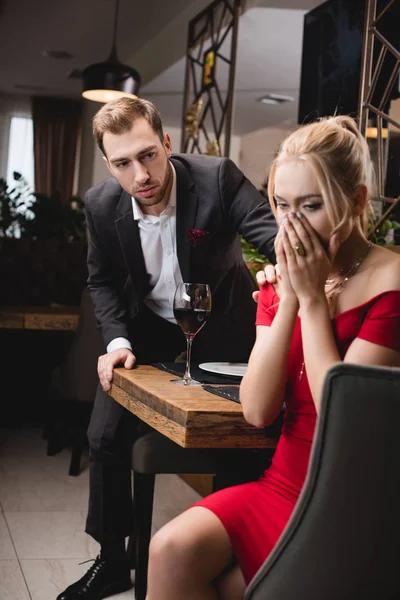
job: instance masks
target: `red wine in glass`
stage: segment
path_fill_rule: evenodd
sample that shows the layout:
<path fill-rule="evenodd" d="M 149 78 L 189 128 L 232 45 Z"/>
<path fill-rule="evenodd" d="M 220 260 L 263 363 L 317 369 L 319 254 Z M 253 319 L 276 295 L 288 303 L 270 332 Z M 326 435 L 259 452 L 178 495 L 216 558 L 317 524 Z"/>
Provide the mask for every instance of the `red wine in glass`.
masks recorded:
<path fill-rule="evenodd" d="M 208 284 L 194 283 L 183 283 L 178 285 L 175 293 L 173 306 L 175 319 L 180 326 L 187 340 L 186 368 L 184 377 L 180 380 L 173 381 L 173 383 L 184 385 L 202 385 L 191 377 L 190 371 L 191 349 L 193 340 L 195 336 L 206 323 L 211 311 L 211 292 Z"/>
<path fill-rule="evenodd" d="M 209 310 L 200 309 L 196 309 L 176 308 L 174 311 L 174 315 L 176 320 L 180 326 L 183 331 L 185 335 L 190 335 L 194 337 L 198 332 L 205 324 L 210 314 Z"/>

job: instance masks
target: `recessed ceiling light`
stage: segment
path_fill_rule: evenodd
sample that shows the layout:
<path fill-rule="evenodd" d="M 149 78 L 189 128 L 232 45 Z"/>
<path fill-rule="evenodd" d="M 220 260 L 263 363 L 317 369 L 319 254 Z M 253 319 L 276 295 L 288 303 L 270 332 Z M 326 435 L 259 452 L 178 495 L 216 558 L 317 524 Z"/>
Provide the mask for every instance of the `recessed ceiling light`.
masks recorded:
<path fill-rule="evenodd" d="M 69 60 L 75 57 L 73 54 L 69 52 L 61 50 L 55 50 L 51 51 L 45 50 L 42 52 L 42 56 L 58 60 Z"/>
<path fill-rule="evenodd" d="M 292 102 L 296 99 L 295 98 L 291 96 L 286 96 L 278 94 L 270 93 L 258 99 L 259 102 L 266 104 L 274 105 L 278 105 L 287 102 Z"/>
<path fill-rule="evenodd" d="M 275 99 L 268 97 L 262 97 L 264 98 L 260 98 L 259 100 L 261 103 L 273 105 L 278 105 L 279 103 L 279 101 Z"/>

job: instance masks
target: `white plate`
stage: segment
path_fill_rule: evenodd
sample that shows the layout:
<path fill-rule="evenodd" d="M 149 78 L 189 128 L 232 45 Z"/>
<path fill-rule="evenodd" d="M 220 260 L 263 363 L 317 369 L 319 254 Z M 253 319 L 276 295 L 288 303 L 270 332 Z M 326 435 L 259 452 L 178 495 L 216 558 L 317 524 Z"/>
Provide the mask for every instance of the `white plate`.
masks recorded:
<path fill-rule="evenodd" d="M 239 377 L 243 377 L 248 367 L 248 363 L 241 363 L 219 362 L 211 362 L 207 363 L 203 363 L 199 364 L 199 368 L 206 371 L 219 374 Z"/>

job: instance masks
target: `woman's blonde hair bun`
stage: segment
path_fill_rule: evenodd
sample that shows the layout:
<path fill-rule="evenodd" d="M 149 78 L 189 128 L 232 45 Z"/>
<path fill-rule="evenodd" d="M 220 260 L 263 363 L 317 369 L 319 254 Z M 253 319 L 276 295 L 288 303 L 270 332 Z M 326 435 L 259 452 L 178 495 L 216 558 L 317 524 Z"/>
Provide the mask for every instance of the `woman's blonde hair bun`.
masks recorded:
<path fill-rule="evenodd" d="M 301 127 L 288 136 L 283 142 L 276 158 L 272 164 L 269 179 L 268 194 L 273 210 L 277 210 L 273 199 L 274 191 L 275 171 L 280 162 L 287 160 L 300 159 L 310 164 L 316 176 L 328 215 L 331 221 L 334 231 L 338 230 L 350 219 L 355 219 L 362 230 L 366 233 L 371 212 L 370 200 L 373 194 L 375 185 L 374 171 L 367 142 L 360 132 L 354 119 L 345 115 L 324 118 Z M 361 185 L 367 186 L 368 194 L 368 200 L 366 208 L 360 216 L 354 218 L 354 198 L 357 188 Z"/>

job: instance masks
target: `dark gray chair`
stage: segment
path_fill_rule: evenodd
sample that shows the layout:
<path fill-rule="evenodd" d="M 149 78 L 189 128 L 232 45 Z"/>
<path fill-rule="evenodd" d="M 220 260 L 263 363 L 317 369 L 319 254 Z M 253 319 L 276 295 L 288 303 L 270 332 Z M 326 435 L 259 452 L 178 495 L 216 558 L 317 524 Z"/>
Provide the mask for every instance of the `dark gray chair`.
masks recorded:
<path fill-rule="evenodd" d="M 92 409 L 98 383 L 97 364 L 98 357 L 105 352 L 104 344 L 96 324 L 92 303 L 88 290 L 85 288 L 82 294 L 78 325 L 70 347 L 63 363 L 54 369 L 49 388 L 48 408 L 52 421 L 48 428 L 47 455 L 53 455 L 61 449 L 65 439 L 72 442 L 72 450 L 69 475 L 78 475 L 80 471 L 81 455 L 86 439 L 86 432 Z"/>
<path fill-rule="evenodd" d="M 259 451 L 250 449 L 246 450 L 234 449 L 209 450 L 205 449 L 186 449 L 179 446 L 162 435 L 156 432 L 151 432 L 139 438 L 133 446 L 132 461 L 132 469 L 134 473 L 134 486 L 133 503 L 134 515 L 133 532 L 128 543 L 128 551 L 132 568 L 135 567 L 135 600 L 145 600 L 147 588 L 148 557 L 151 534 L 155 478 L 157 474 L 214 474 L 213 490 L 256 479 L 268 464 L 274 450 L 267 450 Z"/>
<path fill-rule="evenodd" d="M 330 368 L 325 381 L 321 409 L 306 482 L 293 514 L 274 550 L 248 586 L 244 600 L 392 600 L 400 598 L 399 550 L 400 530 L 400 369 L 362 366 L 341 363 Z"/>

